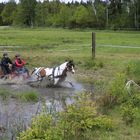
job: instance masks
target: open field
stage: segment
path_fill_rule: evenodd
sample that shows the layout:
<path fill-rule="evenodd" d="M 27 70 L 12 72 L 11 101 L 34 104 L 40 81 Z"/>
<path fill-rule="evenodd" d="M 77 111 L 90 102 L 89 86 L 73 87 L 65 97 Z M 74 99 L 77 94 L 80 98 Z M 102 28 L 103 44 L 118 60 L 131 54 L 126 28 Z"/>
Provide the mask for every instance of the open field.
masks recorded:
<path fill-rule="evenodd" d="M 22 29 L 6 28 L 0 30 L 0 46 L 1 55 L 4 50 L 11 51 L 11 57 L 14 57 L 14 54 L 18 52 L 23 56 L 23 58 L 29 62 L 29 67 L 31 68 L 37 66 L 48 66 L 53 67 L 51 66 L 57 65 L 61 63 L 67 59 L 72 59 L 75 61 L 79 76 L 80 80 L 86 80 L 86 77 L 80 77 L 80 74 L 84 73 L 91 74 L 94 82 L 96 78 L 101 80 L 111 78 L 114 74 L 119 72 L 124 69 L 128 62 L 132 60 L 139 60 L 140 46 L 140 32 L 121 32 L 115 31 L 117 32 L 109 31 L 80 30 L 54 29 L 45 28 L 35 29 Z M 91 58 L 91 32 L 96 32 L 96 61 L 102 68 L 98 68 L 98 66 L 94 67 Z"/>
<path fill-rule="evenodd" d="M 105 31 L 83 30 L 51 29 L 47 28 L 33 29 L 24 29 L 7 28 L 3 29 L 0 29 L 0 45 L 1 57 L 4 50 L 5 51 L 9 51 L 10 56 L 14 59 L 15 53 L 20 53 L 25 60 L 29 63 L 29 68 L 31 69 L 37 66 L 48 66 L 52 67 L 62 63 L 67 59 L 73 59 L 76 65 L 76 71 L 75 78 L 79 81 L 94 84 L 95 88 L 96 94 L 103 94 L 110 81 L 112 81 L 117 73 L 121 73 L 125 71 L 130 62 L 136 61 L 139 62 L 140 60 L 140 32 L 131 32 Z M 108 132 L 100 134 L 97 134 L 97 139 L 106 140 L 119 140 L 117 139 L 126 140 L 135 140 L 140 139 L 140 132 L 139 134 L 140 127 L 139 122 L 140 116 L 140 112 L 133 126 L 128 127 L 122 122 L 120 114 L 118 112 L 118 108 L 115 108 L 108 113 L 110 117 L 114 119 L 120 126 L 113 132 Z M 94 60 L 91 59 L 91 32 L 96 32 L 96 59 Z M 135 80 L 139 81 L 140 76 L 134 77 L 131 78 L 136 78 Z"/>

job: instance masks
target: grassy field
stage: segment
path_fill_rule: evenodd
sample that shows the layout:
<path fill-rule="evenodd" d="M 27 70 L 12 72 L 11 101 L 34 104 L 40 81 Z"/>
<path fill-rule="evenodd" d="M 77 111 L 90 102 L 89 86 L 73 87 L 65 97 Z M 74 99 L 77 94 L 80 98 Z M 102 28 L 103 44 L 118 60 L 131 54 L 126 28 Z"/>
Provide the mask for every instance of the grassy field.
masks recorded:
<path fill-rule="evenodd" d="M 15 53 L 19 52 L 25 60 L 29 62 L 29 67 L 31 68 L 37 66 L 49 66 L 51 67 L 58 64 L 62 63 L 67 59 L 71 59 L 75 60 L 78 77 L 80 80 L 88 82 L 87 77 L 88 73 L 90 77 L 91 75 L 90 81 L 97 79 L 110 79 L 114 74 L 119 72 L 124 69 L 124 68 L 129 61 L 140 59 L 139 57 L 140 49 L 140 32 L 121 32 L 115 31 L 117 32 L 109 31 L 80 30 L 54 29 L 47 28 L 31 29 L 21 29 L 9 28 L 0 29 L 0 46 L 1 56 L 3 51 L 11 51 L 11 57 L 14 58 Z M 96 32 L 96 65 L 91 59 L 91 32 Z M 83 75 L 83 73 L 87 73 L 87 75 L 80 77 L 80 74 Z"/>
<path fill-rule="evenodd" d="M 73 59 L 76 65 L 76 72 L 75 76 L 78 81 L 82 82 L 98 84 L 97 85 L 98 92 L 100 92 L 103 84 L 108 84 L 114 77 L 118 73 L 123 72 L 131 61 L 139 61 L 140 59 L 139 55 L 140 51 L 140 32 L 109 31 L 87 30 L 78 30 L 80 29 L 74 30 L 62 29 L 44 28 L 30 29 L 6 28 L 2 28 L 0 31 L 0 45 L 1 57 L 4 50 L 5 51 L 10 51 L 10 55 L 13 60 L 16 53 L 20 53 L 23 58 L 29 63 L 28 67 L 31 69 L 35 67 L 43 66 L 52 67 L 56 66 L 62 63 L 68 59 Z M 92 61 L 91 48 L 91 35 L 92 31 L 96 33 L 96 59 Z"/>
<path fill-rule="evenodd" d="M 140 32 L 108 31 L 86 30 L 82 30 L 52 29 L 48 28 L 30 29 L 1 28 L 0 31 L 0 45 L 1 57 L 4 50 L 5 51 L 9 51 L 10 56 L 14 59 L 15 53 L 20 53 L 25 60 L 29 63 L 29 68 L 31 69 L 37 66 L 48 66 L 52 67 L 62 63 L 67 59 L 73 59 L 76 65 L 76 72 L 75 77 L 78 81 L 87 83 L 94 83 L 95 89 L 97 92 L 97 94 L 102 94 L 104 92 L 104 88 L 112 81 L 117 73 L 124 72 L 127 66 L 130 62 L 136 61 L 140 61 Z M 131 139 L 135 140 L 140 139 L 140 133 L 139 116 L 132 127 L 128 127 L 121 121 L 121 117 L 116 108 L 109 113 L 112 118 L 118 122 L 119 126 L 115 132 L 108 132 L 100 134 L 97 134 L 99 138 L 97 139 L 106 140 L 119 140 L 131 140 Z M 96 59 L 94 60 L 91 59 L 91 32 L 96 32 Z M 139 78 L 137 76 L 137 81 Z"/>

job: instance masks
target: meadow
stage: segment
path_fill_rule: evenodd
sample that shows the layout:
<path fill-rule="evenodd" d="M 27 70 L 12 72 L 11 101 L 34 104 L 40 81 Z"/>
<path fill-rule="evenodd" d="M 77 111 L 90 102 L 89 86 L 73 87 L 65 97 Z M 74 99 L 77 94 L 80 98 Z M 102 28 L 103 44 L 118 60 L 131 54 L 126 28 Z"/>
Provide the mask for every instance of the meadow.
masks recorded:
<path fill-rule="evenodd" d="M 88 78 L 85 78 L 89 75 L 91 77 L 89 82 L 95 79 L 100 80 L 106 80 L 112 78 L 114 74 L 118 73 L 123 70 L 129 61 L 135 60 L 139 60 L 140 44 L 140 32 L 116 31 L 80 30 L 81 29 L 73 30 L 64 29 L 44 28 L 30 29 L 6 28 L 2 28 L 0 31 L 0 43 L 1 57 L 4 50 L 11 51 L 10 55 L 13 60 L 16 53 L 20 53 L 25 60 L 29 63 L 29 69 L 38 66 L 48 66 L 52 67 L 58 65 L 62 63 L 68 59 L 73 59 L 76 64 L 78 79 L 88 82 Z M 92 60 L 91 49 L 91 35 L 92 31 L 96 33 L 96 56 L 95 60 Z"/>
<path fill-rule="evenodd" d="M 4 50 L 5 51 L 9 51 L 9 55 L 13 60 L 16 53 L 20 53 L 22 57 L 29 63 L 28 67 L 31 69 L 37 66 L 46 66 L 52 67 L 60 64 L 69 59 L 73 59 L 75 63 L 76 74 L 75 75 L 75 79 L 80 82 L 94 84 L 96 95 L 101 95 L 105 93 L 106 89 L 110 82 L 115 78 L 116 74 L 120 73 L 124 73 L 129 71 L 129 65 L 133 62 L 137 62 L 137 70 L 126 78 L 128 79 L 132 78 L 138 82 L 139 82 L 140 74 L 139 70 L 140 62 L 140 32 L 130 31 L 108 31 L 85 29 L 83 30 L 79 29 L 71 30 L 65 29 L 43 28 L 36 28 L 32 29 L 24 28 L 26 29 L 16 28 L 0 28 L 0 45 L 1 57 Z M 139 122 L 140 110 L 133 125 L 133 126 L 128 127 L 122 122 L 121 118 L 121 114 L 118 113 L 119 107 L 114 107 L 113 109 L 109 110 L 107 114 L 116 121 L 119 125 L 115 131 L 111 132 L 104 132 L 101 134 L 96 133 L 96 139 L 106 140 L 110 139 L 113 140 L 124 139 L 131 140 L 131 139 L 135 140 L 140 139 L 140 135 L 139 131 L 140 127 Z M 91 35 L 92 31 L 96 33 L 96 58 L 92 60 L 91 49 Z"/>

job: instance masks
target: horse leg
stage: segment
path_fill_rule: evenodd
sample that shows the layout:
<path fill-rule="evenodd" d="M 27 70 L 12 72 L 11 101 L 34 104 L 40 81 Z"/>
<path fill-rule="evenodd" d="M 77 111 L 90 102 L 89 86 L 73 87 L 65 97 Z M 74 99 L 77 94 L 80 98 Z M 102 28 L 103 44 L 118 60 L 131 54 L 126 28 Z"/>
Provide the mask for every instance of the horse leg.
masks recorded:
<path fill-rule="evenodd" d="M 72 87 L 73 87 L 75 86 L 71 83 L 73 82 L 68 81 L 64 81 L 67 83 Z"/>
<path fill-rule="evenodd" d="M 73 82 L 68 81 L 69 84 L 73 87 L 75 86 L 71 83 Z"/>
<path fill-rule="evenodd" d="M 41 84 L 43 80 L 43 77 L 41 77 L 41 79 L 39 81 L 38 87 L 41 87 Z"/>

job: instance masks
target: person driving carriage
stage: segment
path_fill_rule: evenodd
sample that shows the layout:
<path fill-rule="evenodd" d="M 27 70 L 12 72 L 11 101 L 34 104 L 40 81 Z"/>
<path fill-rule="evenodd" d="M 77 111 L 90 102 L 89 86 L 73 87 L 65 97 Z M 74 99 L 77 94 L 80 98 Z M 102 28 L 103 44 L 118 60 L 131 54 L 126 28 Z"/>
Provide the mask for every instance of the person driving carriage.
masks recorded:
<path fill-rule="evenodd" d="M 21 58 L 19 54 L 16 54 L 15 57 L 16 58 L 15 61 L 15 70 L 19 73 L 26 73 L 27 71 L 28 77 L 30 77 L 28 69 L 25 67 L 26 62 L 23 60 Z"/>
<path fill-rule="evenodd" d="M 1 68 L 4 75 L 0 78 L 7 76 L 5 75 L 9 75 L 12 71 L 12 66 L 13 64 L 10 58 L 8 57 L 8 53 L 4 53 L 3 56 L 3 57 L 1 61 Z"/>

